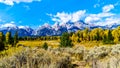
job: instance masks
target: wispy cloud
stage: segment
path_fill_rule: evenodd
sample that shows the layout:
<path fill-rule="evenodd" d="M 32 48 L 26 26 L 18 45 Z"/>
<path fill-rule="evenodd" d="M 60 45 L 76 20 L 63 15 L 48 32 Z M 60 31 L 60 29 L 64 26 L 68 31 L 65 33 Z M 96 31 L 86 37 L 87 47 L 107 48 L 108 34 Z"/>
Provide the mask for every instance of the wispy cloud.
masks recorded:
<path fill-rule="evenodd" d="M 0 14 L 0 24 L 5 22 L 5 20 L 3 20 L 3 14 Z"/>
<path fill-rule="evenodd" d="M 40 0 L 0 0 L 0 3 L 3 3 L 7 5 L 11 5 L 11 6 L 15 4 L 13 3 L 20 3 L 21 2 L 30 3 L 34 1 L 42 1 Z"/>
<path fill-rule="evenodd" d="M 0 23 L 6 22 L 0 18 Z"/>
<path fill-rule="evenodd" d="M 112 10 L 113 8 L 114 10 L 114 5 L 110 4 L 111 5 L 106 5 L 102 8 L 103 10 L 103 12 L 108 12 Z"/>
<path fill-rule="evenodd" d="M 30 7 L 27 5 L 22 6 L 27 10 L 30 10 Z"/>
<path fill-rule="evenodd" d="M 95 3 L 94 8 L 100 7 L 100 4 L 96 4 Z"/>
<path fill-rule="evenodd" d="M 120 4 L 120 0 L 117 0 L 119 1 L 115 3 L 114 6 L 119 6 Z"/>
<path fill-rule="evenodd" d="M 104 2 L 100 0 L 94 0 L 97 2 L 92 6 L 95 8 L 97 8 L 104 4 Z"/>

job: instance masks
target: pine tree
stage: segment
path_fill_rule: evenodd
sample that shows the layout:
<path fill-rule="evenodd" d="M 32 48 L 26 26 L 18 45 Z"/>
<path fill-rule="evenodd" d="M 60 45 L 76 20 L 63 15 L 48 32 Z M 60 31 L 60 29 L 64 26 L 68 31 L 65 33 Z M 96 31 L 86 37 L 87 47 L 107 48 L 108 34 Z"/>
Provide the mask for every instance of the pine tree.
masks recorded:
<path fill-rule="evenodd" d="M 87 41 L 88 39 L 89 41 L 89 28 L 85 28 L 87 29 L 83 30 L 83 40 Z"/>
<path fill-rule="evenodd" d="M 63 33 L 60 39 L 60 46 L 63 47 L 72 47 L 73 45 L 68 33 Z"/>
<path fill-rule="evenodd" d="M 109 42 L 113 41 L 113 37 L 111 31 L 109 29 L 108 33 L 108 37 L 107 38 L 108 42 Z"/>
<path fill-rule="evenodd" d="M 18 42 L 18 32 L 16 32 L 14 36 L 14 44 L 15 46 Z"/>
<path fill-rule="evenodd" d="M 103 39 L 103 43 L 109 44 L 113 43 L 113 37 L 111 31 L 112 30 L 105 30 L 105 34 Z"/>
<path fill-rule="evenodd" d="M 42 49 L 43 47 L 46 51 L 48 48 L 48 44 L 46 42 L 42 45 Z"/>
<path fill-rule="evenodd" d="M 0 51 L 4 49 L 5 48 L 4 41 L 4 36 L 2 32 L 0 32 Z"/>
<path fill-rule="evenodd" d="M 96 36 L 96 40 L 99 41 L 100 39 L 99 31 L 97 31 Z"/>

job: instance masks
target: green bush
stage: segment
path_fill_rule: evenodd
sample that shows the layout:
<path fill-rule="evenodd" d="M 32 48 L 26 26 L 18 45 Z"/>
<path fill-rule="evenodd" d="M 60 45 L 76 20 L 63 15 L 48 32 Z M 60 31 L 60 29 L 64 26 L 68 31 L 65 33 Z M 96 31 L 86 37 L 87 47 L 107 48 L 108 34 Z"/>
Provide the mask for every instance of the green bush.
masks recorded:
<path fill-rule="evenodd" d="M 42 46 L 43 49 L 47 50 L 48 48 L 48 44 L 45 42 Z"/>

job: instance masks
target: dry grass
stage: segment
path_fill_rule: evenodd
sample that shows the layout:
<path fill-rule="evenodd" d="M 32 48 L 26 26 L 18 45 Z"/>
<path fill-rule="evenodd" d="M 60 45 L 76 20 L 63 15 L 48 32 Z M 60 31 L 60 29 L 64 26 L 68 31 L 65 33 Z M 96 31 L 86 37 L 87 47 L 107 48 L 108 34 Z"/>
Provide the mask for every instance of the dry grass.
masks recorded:
<path fill-rule="evenodd" d="M 71 68 L 72 66 L 70 60 L 70 58 L 68 56 L 64 55 L 61 56 L 61 55 L 54 54 L 43 49 L 34 48 L 30 48 L 26 47 L 28 48 L 23 48 L 23 51 L 15 53 L 16 54 L 12 54 L 14 55 L 10 57 L 5 57 L 0 60 L 0 67 L 5 68 Z"/>

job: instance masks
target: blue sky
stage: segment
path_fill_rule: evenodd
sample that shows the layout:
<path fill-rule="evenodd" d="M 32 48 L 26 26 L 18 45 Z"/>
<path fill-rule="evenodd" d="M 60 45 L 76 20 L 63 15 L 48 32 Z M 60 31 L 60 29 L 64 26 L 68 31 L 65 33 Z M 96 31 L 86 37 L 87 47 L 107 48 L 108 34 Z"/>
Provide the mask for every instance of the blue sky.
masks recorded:
<path fill-rule="evenodd" d="M 36 28 L 46 23 L 51 24 L 49 25 L 54 25 L 54 23 L 58 23 L 63 24 L 69 21 L 74 22 L 78 22 L 76 21 L 82 20 L 86 22 L 87 23 L 95 25 L 104 25 L 115 24 L 113 23 L 119 24 L 120 22 L 120 4 L 120 0 L 0 0 L 0 25 L 3 25 L 1 26 L 8 24 L 14 24 L 18 26 L 29 26 L 33 28 Z"/>

